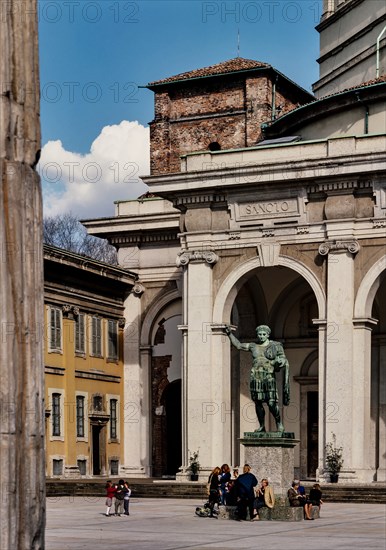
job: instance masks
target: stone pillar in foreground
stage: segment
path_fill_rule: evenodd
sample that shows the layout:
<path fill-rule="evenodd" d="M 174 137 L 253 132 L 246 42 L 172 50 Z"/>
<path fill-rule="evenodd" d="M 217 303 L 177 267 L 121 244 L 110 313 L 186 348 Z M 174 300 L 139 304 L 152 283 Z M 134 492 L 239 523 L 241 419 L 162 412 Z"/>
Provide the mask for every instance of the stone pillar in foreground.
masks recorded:
<path fill-rule="evenodd" d="M 0 113 L 0 297 L 1 340 L 0 353 L 0 430 L 0 491 L 1 503 L 0 526 L 0 549 L 35 550 L 44 549 L 45 502 L 43 331 L 43 310 L 42 217 L 40 179 L 34 168 L 38 158 L 40 147 L 38 49 L 37 24 L 37 0 L 8 0 L 0 5 L 0 84 L 1 88 Z"/>

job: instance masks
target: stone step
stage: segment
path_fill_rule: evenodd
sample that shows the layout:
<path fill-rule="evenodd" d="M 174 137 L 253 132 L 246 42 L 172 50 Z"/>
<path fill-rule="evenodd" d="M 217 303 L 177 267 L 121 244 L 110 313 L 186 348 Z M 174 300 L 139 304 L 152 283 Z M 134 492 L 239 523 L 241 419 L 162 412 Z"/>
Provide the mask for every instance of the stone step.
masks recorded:
<path fill-rule="evenodd" d="M 133 497 L 143 498 L 147 497 L 180 498 L 194 498 L 206 500 L 206 484 L 199 482 L 164 481 L 157 479 L 130 479 L 129 482 Z M 351 486 L 338 483 L 322 485 L 323 498 L 324 502 L 349 502 L 386 504 L 386 484 L 362 485 Z M 47 497 L 66 496 L 105 496 L 105 479 L 85 479 L 57 480 L 49 479 L 46 483 Z M 312 485 L 305 483 L 307 492 Z"/>

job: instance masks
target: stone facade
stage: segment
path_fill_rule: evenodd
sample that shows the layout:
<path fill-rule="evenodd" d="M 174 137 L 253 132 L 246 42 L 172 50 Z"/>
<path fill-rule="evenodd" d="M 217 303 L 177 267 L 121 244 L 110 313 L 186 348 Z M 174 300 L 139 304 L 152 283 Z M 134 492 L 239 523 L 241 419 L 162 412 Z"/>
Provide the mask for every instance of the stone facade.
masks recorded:
<path fill-rule="evenodd" d="M 385 24 L 386 7 L 383 0 L 323 0 L 323 13 L 321 21 L 316 28 L 320 34 L 320 56 L 318 60 L 320 67 L 320 75 L 318 81 L 313 84 L 313 91 L 318 98 L 339 92 L 348 88 L 376 78 L 386 73 L 386 34 L 382 34 Z"/>
<path fill-rule="evenodd" d="M 231 150 L 208 150 L 208 133 L 195 124 L 203 122 L 203 103 L 179 99 L 178 103 L 189 113 L 190 120 L 162 120 L 169 133 L 166 141 L 153 143 L 153 150 L 170 159 L 160 167 L 154 154 L 153 174 L 145 179 L 156 198 L 119 204 L 116 219 L 86 222 L 90 232 L 105 236 L 119 248 L 119 261 L 135 257 L 135 264 L 144 292 L 127 300 L 127 316 L 133 324 L 131 347 L 127 347 L 125 382 L 128 400 L 135 402 L 140 412 L 138 424 L 126 425 L 125 472 L 134 475 L 152 475 L 154 435 L 151 429 L 149 394 L 157 367 L 151 356 L 181 358 L 177 366 L 167 368 L 168 382 L 175 376 L 180 380 L 182 412 L 177 407 L 166 414 L 181 414 L 181 466 L 175 470 L 181 478 L 187 475 L 189 453 L 199 450 L 202 480 L 218 464 L 241 465 L 247 457 L 239 440 L 258 426 L 249 391 L 250 356 L 232 350 L 224 331 L 225 324 L 233 324 L 240 342 L 252 342 L 257 324 L 269 324 L 273 339 L 283 342 L 291 373 L 291 405 L 282 411 L 286 431 L 293 432 L 300 442 L 294 453 L 294 471 L 296 477 L 326 480 L 325 447 L 335 433 L 338 445 L 343 447 L 344 466 L 339 480 L 349 483 L 385 481 L 386 465 L 380 442 L 385 438 L 384 407 L 386 319 L 383 304 L 386 299 L 386 182 L 385 163 L 386 135 L 372 130 L 363 133 L 363 126 L 342 125 L 339 137 L 328 135 L 342 112 L 355 123 L 358 114 L 351 100 L 343 106 L 339 93 L 323 111 L 323 104 L 302 106 L 271 123 L 273 142 L 235 144 Z M 210 92 L 202 69 L 188 85 L 185 78 L 152 84 L 156 95 L 175 86 L 187 95 L 191 86 Z M 172 127 L 188 133 L 184 143 L 175 143 L 184 154 L 180 165 L 169 156 Z M 180 346 L 177 350 L 165 347 L 158 353 L 157 334 L 160 323 Z M 369 110 L 382 104 L 382 83 L 373 95 L 371 89 L 366 97 Z M 271 476 L 266 467 L 256 465 L 257 477 Z M 305 125 L 312 128 L 312 139 L 306 141 L 301 134 Z M 214 108 L 223 109 L 213 88 L 214 97 L 207 101 Z M 281 142 L 276 139 L 295 135 L 298 141 Z M 318 139 L 318 129 L 323 122 L 327 134 Z M 232 86 L 225 88 L 230 94 L 229 102 L 235 106 Z M 223 75 L 212 79 L 223 83 Z M 222 133 L 215 140 L 221 145 Z M 195 104 L 199 112 L 194 120 Z M 239 74 L 231 77 L 237 83 Z"/>

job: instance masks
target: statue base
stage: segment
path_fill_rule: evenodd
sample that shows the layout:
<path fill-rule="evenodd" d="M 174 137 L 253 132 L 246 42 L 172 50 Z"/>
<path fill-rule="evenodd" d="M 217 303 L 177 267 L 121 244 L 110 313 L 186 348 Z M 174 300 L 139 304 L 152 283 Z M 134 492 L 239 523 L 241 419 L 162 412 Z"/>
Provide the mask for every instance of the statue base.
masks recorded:
<path fill-rule="evenodd" d="M 245 446 L 245 462 L 250 465 L 259 481 L 263 478 L 267 478 L 272 486 L 275 495 L 280 496 L 287 496 L 287 492 L 290 487 L 294 477 L 294 448 L 300 440 L 295 439 L 295 434 L 292 432 L 245 432 L 244 437 L 239 440 Z"/>

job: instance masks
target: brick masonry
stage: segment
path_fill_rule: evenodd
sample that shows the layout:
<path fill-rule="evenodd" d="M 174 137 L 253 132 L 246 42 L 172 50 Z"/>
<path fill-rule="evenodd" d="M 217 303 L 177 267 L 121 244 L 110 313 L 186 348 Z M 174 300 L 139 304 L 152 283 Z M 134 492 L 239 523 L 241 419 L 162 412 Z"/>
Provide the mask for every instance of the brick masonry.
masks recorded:
<path fill-rule="evenodd" d="M 249 147 L 254 145 L 262 139 L 261 124 L 272 119 L 273 85 L 277 75 L 270 69 L 265 72 L 217 75 L 207 78 L 168 83 L 155 88 L 155 118 L 150 124 L 151 148 L 151 173 L 155 175 L 180 171 L 180 156 L 191 152 L 208 150 L 211 143 L 218 143 L 221 150 Z M 287 80 L 279 79 L 275 91 L 275 112 L 282 115 L 304 102 L 304 91 L 297 94 L 295 86 L 289 86 Z"/>

